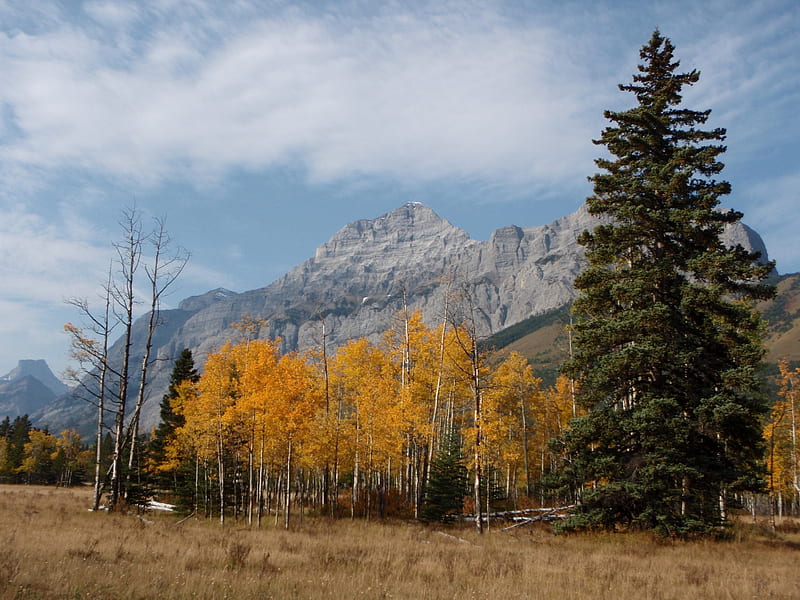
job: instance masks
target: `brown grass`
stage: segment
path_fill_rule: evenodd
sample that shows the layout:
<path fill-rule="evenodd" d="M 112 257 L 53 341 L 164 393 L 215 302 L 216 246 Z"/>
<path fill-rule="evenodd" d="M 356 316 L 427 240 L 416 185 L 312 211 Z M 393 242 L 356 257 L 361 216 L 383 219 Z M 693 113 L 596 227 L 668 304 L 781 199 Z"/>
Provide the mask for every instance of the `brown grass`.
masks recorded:
<path fill-rule="evenodd" d="M 518 528 L 507 533 L 495 530 L 480 538 L 467 528 L 441 531 L 414 523 L 307 520 L 287 531 L 268 525 L 259 530 L 235 525 L 221 529 L 216 522 L 191 520 L 177 526 L 173 515 L 146 515 L 149 524 L 132 515 L 89 513 L 89 491 L 0 485 L 0 598 L 70 598 L 119 599 L 172 598 L 303 598 L 524 599 L 549 598 L 598 599 L 749 598 L 795 598 L 799 596 L 800 535 L 796 524 L 776 533 L 742 524 L 729 542 L 670 542 L 642 534 L 613 534 L 553 536 L 547 528 Z"/>

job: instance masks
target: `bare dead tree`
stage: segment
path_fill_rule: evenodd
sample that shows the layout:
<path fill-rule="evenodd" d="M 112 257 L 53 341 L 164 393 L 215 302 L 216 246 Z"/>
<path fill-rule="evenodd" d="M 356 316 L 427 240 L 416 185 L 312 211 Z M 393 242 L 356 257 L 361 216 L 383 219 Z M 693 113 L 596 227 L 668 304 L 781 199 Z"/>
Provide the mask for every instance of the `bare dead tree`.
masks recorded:
<path fill-rule="evenodd" d="M 150 307 L 144 353 L 142 359 L 138 392 L 129 427 L 130 450 L 128 464 L 129 472 L 133 468 L 141 409 L 146 399 L 145 393 L 154 332 L 159 322 L 159 312 L 162 298 L 181 273 L 189 259 L 189 252 L 180 247 L 173 248 L 171 238 L 166 230 L 164 217 L 155 220 L 155 228 L 146 240 L 153 249 L 152 263 L 143 265 L 150 288 Z"/>
<path fill-rule="evenodd" d="M 141 260 L 143 237 L 140 217 L 136 209 L 125 209 L 120 224 L 124 233 L 123 241 L 113 244 L 117 255 L 118 277 L 112 284 L 111 292 L 114 308 L 114 314 L 123 329 L 122 355 L 119 372 L 118 398 L 114 421 L 114 446 L 111 469 L 111 490 L 108 503 L 110 511 L 116 509 L 123 492 L 122 485 L 122 458 L 125 441 L 125 433 L 124 428 L 126 412 L 126 403 L 130 376 L 131 338 L 134 319 L 136 274 Z"/>
<path fill-rule="evenodd" d="M 86 325 L 82 328 L 67 322 L 64 328 L 71 337 L 71 357 L 78 362 L 78 369 L 71 368 L 66 371 L 66 378 L 73 381 L 79 395 L 97 406 L 94 488 L 92 510 L 98 511 L 102 494 L 104 477 L 102 470 L 102 444 L 106 406 L 106 399 L 108 392 L 107 379 L 117 373 L 110 367 L 108 360 L 108 352 L 110 337 L 115 325 L 110 319 L 111 303 L 111 277 L 112 272 L 110 264 L 107 281 L 104 287 L 105 294 L 102 314 L 98 316 L 91 311 L 87 300 L 75 298 L 66 300 L 67 304 L 77 308 Z"/>
<path fill-rule="evenodd" d="M 123 234 L 120 242 L 113 243 L 115 254 L 105 287 L 105 308 L 100 314 L 92 313 L 86 300 L 73 299 L 66 302 L 77 308 L 88 325 L 83 328 L 67 324 L 66 329 L 72 336 L 72 354 L 80 367 L 71 373 L 79 389 L 98 406 L 95 493 L 94 508 L 98 507 L 102 487 L 100 470 L 102 437 L 108 416 L 112 420 L 113 450 L 111 459 L 108 510 L 116 509 L 124 493 L 123 456 L 127 450 L 128 472 L 134 463 L 140 413 L 145 400 L 154 334 L 159 322 L 159 312 L 162 298 L 183 270 L 189 258 L 187 250 L 173 247 L 163 219 L 156 219 L 153 232 L 143 234 L 140 212 L 133 207 L 123 210 L 120 224 Z M 150 293 L 145 346 L 141 366 L 138 392 L 131 416 L 127 419 L 126 406 L 132 379 L 132 333 L 136 308 L 139 303 L 137 289 L 143 269 Z M 116 328 L 121 328 L 121 355 L 111 360 L 109 356 L 110 333 Z M 148 261 L 144 254 L 145 248 L 153 248 Z"/>

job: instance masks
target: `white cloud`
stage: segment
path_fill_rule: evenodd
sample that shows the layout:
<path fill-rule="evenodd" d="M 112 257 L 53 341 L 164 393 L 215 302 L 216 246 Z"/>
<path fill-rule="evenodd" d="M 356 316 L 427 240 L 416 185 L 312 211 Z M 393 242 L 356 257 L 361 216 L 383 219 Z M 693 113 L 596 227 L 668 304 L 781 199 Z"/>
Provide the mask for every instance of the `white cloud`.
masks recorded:
<path fill-rule="evenodd" d="M 778 257 L 777 268 L 780 273 L 797 272 L 800 267 L 800 244 L 798 244 L 798 235 L 797 208 L 800 203 L 800 170 L 776 178 L 758 182 L 743 189 L 742 196 L 760 199 L 753 203 L 744 220 L 763 236 L 772 259 Z"/>
<path fill-rule="evenodd" d="M 0 102 L 6 105 L 0 157 L 6 164 L 44 169 L 78 168 L 145 185 L 182 177 L 200 186 L 242 168 L 255 171 L 276 166 L 302 165 L 314 181 L 332 181 L 372 175 L 422 183 L 452 177 L 528 185 L 541 189 L 572 186 L 591 171 L 596 150 L 589 141 L 603 128 L 602 109 L 628 100 L 616 92 L 615 83 L 629 80 L 636 48 L 608 38 L 602 27 L 587 29 L 593 18 L 573 4 L 559 16 L 543 7 L 520 21 L 494 3 L 388 4 L 377 7 L 339 3 L 304 9 L 285 2 L 219 4 L 192 0 L 124 5 L 103 0 L 82 5 L 93 20 L 51 21 L 43 31 L 0 35 L 0 76 L 11 84 L 0 89 Z M 703 70 L 702 84 L 686 93 L 698 107 L 714 107 L 714 125 L 729 126 L 736 144 L 765 144 L 765 129 L 777 135 L 790 135 L 771 121 L 772 110 L 797 100 L 797 84 L 785 73 L 798 43 L 787 31 L 781 1 L 729 10 L 723 2 L 701 8 L 682 5 L 644 10 L 638 21 L 656 17 L 670 24 L 682 15 L 685 27 L 675 32 L 683 65 Z M 621 17 L 621 8 L 596 7 L 596 19 L 608 24 Z M 709 15 L 720 16 L 719 28 L 707 28 Z"/>
<path fill-rule="evenodd" d="M 25 298 L 44 303 L 57 303 L 67 296 L 84 296 L 95 290 L 102 276 L 108 249 L 93 245 L 95 235 L 91 235 L 89 225 L 77 219 L 52 223 L 20 206 L 15 206 L 0 213 L 0 277 L 6 298 Z"/>
<path fill-rule="evenodd" d="M 597 97 L 587 98 L 581 83 L 589 73 L 575 62 L 563 58 L 575 43 L 544 27 L 520 27 L 496 17 L 476 22 L 473 14 L 418 15 L 394 13 L 372 19 L 326 19 L 284 11 L 237 25 L 236 34 L 217 25 L 216 42 L 207 47 L 209 36 L 191 34 L 171 20 L 162 21 L 141 41 L 134 56 L 93 34 L 90 28 L 67 26 L 36 36 L 7 36 L 0 44 L 5 79 L 13 83 L 0 91 L 21 134 L 0 149 L 4 161 L 53 167 L 75 166 L 151 183 L 181 171 L 186 176 L 220 176 L 235 167 L 256 169 L 300 161 L 317 180 L 333 180 L 363 174 L 430 179 L 467 174 L 492 179 L 561 181 L 573 171 L 577 155 L 588 165 L 592 150 L 587 142 L 598 116 Z M 89 4 L 93 16 L 125 24 L 129 19 L 107 13 L 108 3 Z"/>
<path fill-rule="evenodd" d="M 0 278 L 3 282 L 3 293 L 0 302 L 0 337 L 5 341 L 0 349 L 0 366 L 11 369 L 19 358 L 45 358 L 54 369 L 62 370 L 67 358 L 67 339 L 62 333 L 63 324 L 76 316 L 62 301 L 67 297 L 84 297 L 94 304 L 108 259 L 108 249 L 97 244 L 97 234 L 87 222 L 74 217 L 50 220 L 33 213 L 21 203 L 0 210 Z"/>
<path fill-rule="evenodd" d="M 131 24 L 137 20 L 139 16 L 139 11 L 136 5 L 132 3 L 128 3 L 116 2 L 108 0 L 91 0 L 83 3 L 82 8 L 90 17 L 101 25 L 117 27 L 123 27 Z"/>

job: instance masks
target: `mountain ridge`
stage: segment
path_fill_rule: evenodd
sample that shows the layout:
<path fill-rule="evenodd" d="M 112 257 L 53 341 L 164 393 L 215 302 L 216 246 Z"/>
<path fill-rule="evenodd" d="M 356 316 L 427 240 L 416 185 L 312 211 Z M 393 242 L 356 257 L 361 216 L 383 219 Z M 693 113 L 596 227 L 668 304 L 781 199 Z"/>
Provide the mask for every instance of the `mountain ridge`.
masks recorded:
<path fill-rule="evenodd" d="M 550 223 L 532 227 L 511 225 L 495 230 L 487 241 L 477 241 L 421 203 L 408 203 L 374 219 L 363 219 L 346 224 L 304 261 L 265 287 L 238 293 L 220 288 L 183 300 L 177 309 L 160 311 L 162 324 L 156 331 L 152 354 L 157 357 L 149 381 L 150 397 L 141 414 L 144 430 L 158 423 L 158 400 L 166 389 L 173 362 L 183 348 L 191 349 L 199 365 L 208 353 L 240 335 L 231 325 L 246 316 L 268 322 L 255 333 L 260 337 L 282 338 L 281 351 L 305 350 L 322 345 L 321 322 L 324 318 L 329 350 L 357 336 L 376 340 L 392 325 L 398 311 L 405 304 L 410 311 L 419 310 L 428 324 L 441 322 L 450 291 L 458 288 L 470 296 L 476 305 L 478 335 L 488 336 L 535 315 L 560 308 L 575 298 L 573 280 L 584 264 L 583 249 L 575 242 L 580 232 L 600 222 L 583 207 Z M 37 423 L 92 422 L 87 410 L 77 410 L 74 398 L 61 397 L 35 415 Z M 766 248 L 756 232 L 739 223 L 726 232 L 726 240 L 766 253 Z M 143 317 L 134 326 L 132 364 L 140 363 L 143 351 L 145 328 Z M 119 340 L 111 349 L 110 360 L 119 360 L 121 349 Z M 130 390 L 139 387 L 134 376 Z"/>
<path fill-rule="evenodd" d="M 24 359 L 18 361 L 17 366 L 8 373 L 0 378 L 0 418 L 4 417 L 15 418 L 26 414 L 30 415 L 41 410 L 56 399 L 60 395 L 66 394 L 69 388 L 64 383 L 57 379 L 44 359 Z"/>

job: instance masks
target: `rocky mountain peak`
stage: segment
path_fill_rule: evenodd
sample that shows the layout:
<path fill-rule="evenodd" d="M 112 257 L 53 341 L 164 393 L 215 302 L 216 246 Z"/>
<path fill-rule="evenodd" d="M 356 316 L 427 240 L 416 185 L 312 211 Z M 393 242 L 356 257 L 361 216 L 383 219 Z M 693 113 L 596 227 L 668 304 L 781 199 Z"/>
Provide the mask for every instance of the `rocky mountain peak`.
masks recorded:
<path fill-rule="evenodd" d="M 190 297 L 185 299 L 180 302 L 178 308 L 183 311 L 194 312 L 204 309 L 214 303 L 236 295 L 236 293 L 221 287 L 213 290 L 209 291 L 204 294 Z"/>
<path fill-rule="evenodd" d="M 564 306 L 575 297 L 574 279 L 585 264 L 583 248 L 576 241 L 581 232 L 599 223 L 584 207 L 549 224 L 532 227 L 509 226 L 496 230 L 488 241 L 477 241 L 421 203 L 409 203 L 374 219 L 366 219 L 347 224 L 317 249 L 315 255 L 266 287 L 237 294 L 221 288 L 181 301 L 178 310 L 162 311 L 153 349 L 159 360 L 154 364 L 149 384 L 151 398 L 158 398 L 166 391 L 173 362 L 184 348 L 191 349 L 199 366 L 208 354 L 228 341 L 241 339 L 241 333 L 231 326 L 245 315 L 268 322 L 258 335 L 281 339 L 282 351 L 320 348 L 324 320 L 329 351 L 353 338 L 366 337 L 376 341 L 395 323 L 398 312 L 405 306 L 411 311 L 419 310 L 429 325 L 440 324 L 446 310 L 454 311 L 453 289 L 468 294 L 475 307 L 477 333 L 485 337 L 539 314 Z M 92 421 L 75 406 L 56 402 L 39 416 L 39 422 L 60 426 L 66 414 L 76 423 Z M 737 223 L 726 232 L 726 241 L 762 251 L 764 245 L 756 233 Z M 147 402 L 141 416 L 144 429 L 158 423 L 158 402 Z M 141 360 L 143 348 L 133 347 L 133 364 Z M 112 357 L 122 356 L 120 341 L 112 349 Z M 145 337 L 134 332 L 134 341 Z"/>
<path fill-rule="evenodd" d="M 44 359 L 24 359 L 18 361 L 17 366 L 8 373 L 0 378 L 0 382 L 13 382 L 29 376 L 34 378 L 46 387 L 56 395 L 62 394 L 68 392 L 68 387 L 54 375 Z"/>
<path fill-rule="evenodd" d="M 366 258 L 379 250 L 378 254 L 424 254 L 432 249 L 450 245 L 466 243 L 470 239 L 468 234 L 440 217 L 430 208 L 418 202 L 412 202 L 404 205 L 386 214 L 371 220 L 364 219 L 353 222 L 345 226 L 328 241 L 317 249 L 314 260 L 318 261 L 345 256 Z"/>

